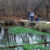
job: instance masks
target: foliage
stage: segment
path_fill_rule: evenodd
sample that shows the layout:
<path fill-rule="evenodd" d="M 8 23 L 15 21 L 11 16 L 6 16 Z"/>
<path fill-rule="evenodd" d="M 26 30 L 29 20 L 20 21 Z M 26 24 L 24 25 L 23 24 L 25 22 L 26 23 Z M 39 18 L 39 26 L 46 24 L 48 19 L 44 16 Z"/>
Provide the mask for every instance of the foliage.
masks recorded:
<path fill-rule="evenodd" d="M 50 30 L 50 24 L 42 23 L 38 23 L 35 25 L 35 29 L 38 29 L 39 31 L 46 30 L 46 32 L 49 28 Z"/>
<path fill-rule="evenodd" d="M 24 46 L 24 50 L 32 50 L 35 46 L 36 45 L 25 44 Z"/>
<path fill-rule="evenodd" d="M 49 33 L 43 32 L 38 31 L 34 29 L 26 28 L 18 26 L 16 27 L 12 27 L 8 29 L 8 32 L 11 34 L 18 34 L 29 33 L 40 35 L 50 35 Z"/>
<path fill-rule="evenodd" d="M 23 50 L 30 50 L 37 49 L 44 50 L 46 48 L 42 45 L 37 45 L 29 44 L 25 44 L 23 48 L 25 49 Z"/>

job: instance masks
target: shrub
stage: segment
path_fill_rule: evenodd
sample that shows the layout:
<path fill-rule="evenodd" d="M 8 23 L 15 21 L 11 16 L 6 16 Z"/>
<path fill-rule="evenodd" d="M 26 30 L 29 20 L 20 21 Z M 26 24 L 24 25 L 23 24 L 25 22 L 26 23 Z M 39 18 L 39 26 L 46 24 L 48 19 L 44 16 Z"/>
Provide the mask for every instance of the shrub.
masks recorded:
<path fill-rule="evenodd" d="M 48 29 L 50 29 L 50 24 L 42 23 L 38 23 L 40 24 L 36 24 L 34 28 L 37 30 L 44 32 L 47 32 Z"/>

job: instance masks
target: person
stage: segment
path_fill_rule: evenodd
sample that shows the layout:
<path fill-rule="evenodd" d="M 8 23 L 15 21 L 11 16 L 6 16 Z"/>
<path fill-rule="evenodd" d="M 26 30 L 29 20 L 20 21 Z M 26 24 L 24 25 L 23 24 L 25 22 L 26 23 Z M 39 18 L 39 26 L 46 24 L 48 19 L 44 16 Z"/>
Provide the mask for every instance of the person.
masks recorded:
<path fill-rule="evenodd" d="M 34 21 L 34 15 L 35 15 L 33 11 L 29 10 L 28 15 L 30 20 L 33 21 Z"/>
<path fill-rule="evenodd" d="M 38 15 L 35 15 L 34 17 L 35 21 L 40 21 L 40 19 Z"/>

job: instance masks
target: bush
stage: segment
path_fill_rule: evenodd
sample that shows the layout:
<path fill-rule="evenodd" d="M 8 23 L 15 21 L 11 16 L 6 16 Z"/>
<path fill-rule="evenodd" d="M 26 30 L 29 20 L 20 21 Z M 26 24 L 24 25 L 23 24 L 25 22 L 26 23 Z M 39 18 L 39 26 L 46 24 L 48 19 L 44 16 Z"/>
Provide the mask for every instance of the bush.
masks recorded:
<path fill-rule="evenodd" d="M 24 26 L 26 24 L 23 22 L 19 22 L 18 25 L 20 26 Z"/>
<path fill-rule="evenodd" d="M 10 20 L 9 23 L 10 26 L 14 25 L 14 21 Z"/>
<path fill-rule="evenodd" d="M 10 20 L 11 21 L 5 21 L 5 26 L 10 26 L 14 25 L 14 21 Z"/>
<path fill-rule="evenodd" d="M 43 32 L 47 32 L 48 29 L 50 29 L 50 24 L 42 23 L 37 24 L 35 25 L 35 29 Z"/>
<path fill-rule="evenodd" d="M 8 21 L 5 21 L 5 26 L 8 26 Z"/>

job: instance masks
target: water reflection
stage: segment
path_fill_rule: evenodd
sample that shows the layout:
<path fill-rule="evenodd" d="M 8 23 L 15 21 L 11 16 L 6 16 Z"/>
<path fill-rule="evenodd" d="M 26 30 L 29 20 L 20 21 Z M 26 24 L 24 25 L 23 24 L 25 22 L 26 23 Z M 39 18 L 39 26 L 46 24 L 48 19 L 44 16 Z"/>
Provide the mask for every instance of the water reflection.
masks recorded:
<path fill-rule="evenodd" d="M 2 39 L 3 39 L 4 35 L 4 30 L 5 29 L 1 28 L 0 39 L 0 44 Z"/>
<path fill-rule="evenodd" d="M 40 36 L 39 35 L 30 34 L 30 33 L 29 34 L 20 34 L 20 35 L 18 35 L 17 34 L 15 35 L 15 34 L 13 35 L 13 34 L 10 34 L 8 33 L 8 38 L 6 39 L 6 36 L 5 39 L 6 39 L 6 42 L 5 42 L 6 46 L 8 46 L 8 43 L 10 43 L 10 42 L 15 42 L 16 43 L 16 45 L 22 45 L 22 44 L 29 43 L 30 44 L 38 43 L 39 40 L 43 40 L 43 38 Z M 0 46 L 4 46 L 4 44 L 2 44 L 2 42 L 5 35 L 4 28 L 1 28 L 1 33 L 0 33 Z M 14 48 L 14 50 L 23 50 L 23 48 L 21 47 Z M 46 50 L 50 50 L 50 47 L 49 46 L 50 46 L 50 44 L 47 44 L 47 46 L 46 46 Z M 50 41 L 50 36 L 46 36 L 46 40 L 48 42 Z M 34 50 L 40 50 L 40 49 L 34 49 Z M 9 44 L 9 45 L 12 45 L 12 44 Z M 8 39 L 8 38 L 10 38 Z M 7 40 L 9 40 L 7 41 Z M 8 41 L 10 41 L 8 42 Z M 6 33 L 7 34 L 7 33 Z M 6 35 L 7 36 L 7 35 Z M 44 46 L 44 45 L 43 46 Z M 4 50 L 4 49 L 3 49 Z M 6 50 L 6 49 L 5 49 Z M 11 49 L 12 50 L 12 49 Z"/>
<path fill-rule="evenodd" d="M 17 45 L 23 44 L 22 38 L 17 35 L 16 36 L 16 41 Z"/>

